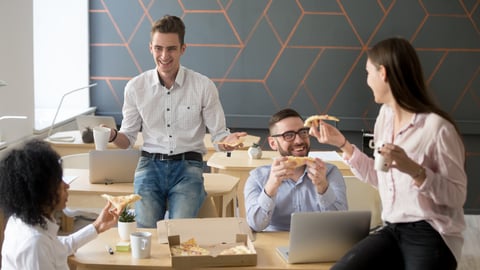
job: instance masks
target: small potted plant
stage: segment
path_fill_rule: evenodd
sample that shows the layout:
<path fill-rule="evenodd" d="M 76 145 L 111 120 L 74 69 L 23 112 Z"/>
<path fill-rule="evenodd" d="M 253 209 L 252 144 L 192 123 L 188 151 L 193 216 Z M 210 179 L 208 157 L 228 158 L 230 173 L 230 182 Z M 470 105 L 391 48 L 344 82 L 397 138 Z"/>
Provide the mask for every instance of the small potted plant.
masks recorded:
<path fill-rule="evenodd" d="M 132 209 L 127 205 L 120 214 L 119 217 L 118 226 L 118 230 L 120 238 L 125 241 L 128 241 L 131 233 L 136 231 L 137 226 L 135 218 L 136 217 L 133 209 Z"/>

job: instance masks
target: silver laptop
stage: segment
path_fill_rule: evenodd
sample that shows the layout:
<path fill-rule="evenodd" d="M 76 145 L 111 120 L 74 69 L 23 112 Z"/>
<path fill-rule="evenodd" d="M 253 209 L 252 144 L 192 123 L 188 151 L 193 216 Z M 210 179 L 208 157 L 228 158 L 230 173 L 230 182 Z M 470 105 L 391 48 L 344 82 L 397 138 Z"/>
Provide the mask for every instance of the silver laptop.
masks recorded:
<path fill-rule="evenodd" d="M 134 179 L 135 172 L 140 155 L 140 151 L 136 149 L 114 149 L 110 150 L 105 150 L 101 151 L 93 150 L 89 152 L 89 161 L 90 183 L 95 184 L 131 183 Z"/>
<path fill-rule="evenodd" d="M 339 259 L 355 244 L 369 234 L 370 223 L 371 215 L 370 211 L 331 211 L 329 212 L 300 212 L 291 214 L 291 221 L 289 247 L 277 247 L 278 253 L 289 263 L 335 262 Z"/>
<path fill-rule="evenodd" d="M 112 128 L 116 128 L 116 123 L 114 118 L 110 116 L 103 116 L 85 115 L 81 115 L 77 117 L 76 116 L 76 121 L 78 129 L 78 130 L 82 131 L 86 128 L 88 127 L 92 128 L 101 124 L 105 124 L 107 127 Z"/>

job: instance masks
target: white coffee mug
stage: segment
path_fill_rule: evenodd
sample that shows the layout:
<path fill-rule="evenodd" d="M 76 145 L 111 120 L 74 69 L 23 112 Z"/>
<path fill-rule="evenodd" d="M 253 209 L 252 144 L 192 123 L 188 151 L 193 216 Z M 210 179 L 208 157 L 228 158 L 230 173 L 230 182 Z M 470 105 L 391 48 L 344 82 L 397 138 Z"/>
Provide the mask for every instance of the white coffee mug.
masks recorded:
<path fill-rule="evenodd" d="M 384 142 L 382 141 L 378 141 L 375 143 L 374 156 L 375 161 L 374 166 L 375 170 L 380 171 L 387 172 L 389 168 L 390 164 L 385 158 L 382 154 L 379 153 L 380 148 L 383 146 Z"/>
<path fill-rule="evenodd" d="M 375 149 L 375 146 L 374 139 L 370 139 L 368 144 L 369 148 L 374 149 Z"/>
<path fill-rule="evenodd" d="M 152 234 L 149 232 L 135 232 L 130 234 L 130 240 L 132 257 L 137 259 L 148 258 L 150 257 L 151 247 L 151 238 Z"/>
<path fill-rule="evenodd" d="M 104 127 L 94 127 L 93 130 L 94 139 L 95 147 L 96 150 L 106 150 L 107 146 L 110 136 L 110 128 Z"/>

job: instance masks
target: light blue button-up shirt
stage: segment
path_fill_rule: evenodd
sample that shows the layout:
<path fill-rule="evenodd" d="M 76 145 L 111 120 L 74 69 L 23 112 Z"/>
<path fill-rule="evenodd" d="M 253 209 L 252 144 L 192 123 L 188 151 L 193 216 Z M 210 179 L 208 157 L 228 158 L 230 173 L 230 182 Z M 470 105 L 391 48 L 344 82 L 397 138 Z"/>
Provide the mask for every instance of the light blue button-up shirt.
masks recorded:
<path fill-rule="evenodd" d="M 284 180 L 280 186 L 276 195 L 270 198 L 265 192 L 264 188 L 270 173 L 271 165 L 259 167 L 251 171 L 249 177 L 246 182 L 244 191 L 247 220 L 250 227 L 255 231 L 290 231 L 290 218 L 292 213 L 297 212 L 330 211 L 348 209 L 346 194 L 346 186 L 342 174 L 336 166 L 326 163 L 327 169 L 326 174 L 329 185 L 324 194 L 317 194 L 315 186 L 305 171 L 298 181 Z"/>

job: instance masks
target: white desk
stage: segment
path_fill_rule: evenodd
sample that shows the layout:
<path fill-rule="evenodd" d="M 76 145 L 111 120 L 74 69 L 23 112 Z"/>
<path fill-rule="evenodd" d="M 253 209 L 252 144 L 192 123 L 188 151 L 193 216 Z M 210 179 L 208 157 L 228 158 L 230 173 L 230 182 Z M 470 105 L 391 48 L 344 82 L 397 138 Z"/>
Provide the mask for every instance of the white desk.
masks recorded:
<path fill-rule="evenodd" d="M 64 156 L 73 154 L 86 153 L 91 150 L 96 149 L 94 143 L 84 143 L 81 138 L 81 132 L 78 130 L 73 130 L 71 131 L 59 132 L 52 135 L 52 137 L 59 136 L 72 136 L 75 138 L 73 142 L 69 142 L 53 141 L 47 138 L 48 139 L 44 139 L 51 144 L 53 149 L 61 156 Z M 204 143 L 207 149 L 207 155 L 206 153 L 203 158 L 206 162 L 212 154 L 216 152 L 214 146 L 211 141 L 211 135 L 207 133 L 204 138 Z M 246 135 L 243 144 L 243 149 L 247 149 L 249 147 L 254 143 L 259 143 L 261 137 L 250 135 Z M 134 148 L 139 149 L 143 146 L 143 138 L 142 133 L 138 133 L 137 140 L 135 143 Z M 113 143 L 109 143 L 107 146 L 108 149 L 113 149 L 117 148 Z"/>
<path fill-rule="evenodd" d="M 105 206 L 106 202 L 100 195 L 106 193 L 114 196 L 123 195 L 127 195 L 133 193 L 133 183 L 117 183 L 108 185 L 100 184 L 91 184 L 89 181 L 89 171 L 86 169 L 64 169 L 64 176 L 78 176 L 70 185 L 67 207 L 74 209 L 79 209 L 89 211 L 101 209 Z M 237 177 L 223 174 L 218 174 L 204 173 L 204 184 L 207 195 L 206 202 L 211 196 L 214 200 L 217 214 L 221 217 L 228 216 L 233 216 L 236 203 L 236 196 L 239 181 Z M 64 218 L 62 221 L 62 229 L 67 232 L 71 231 L 73 227 L 73 220 Z"/>

